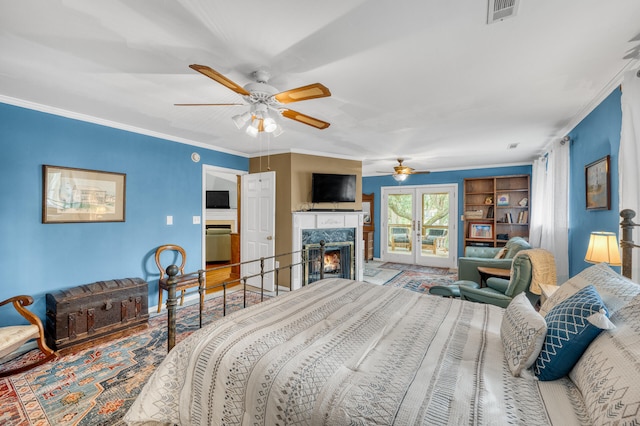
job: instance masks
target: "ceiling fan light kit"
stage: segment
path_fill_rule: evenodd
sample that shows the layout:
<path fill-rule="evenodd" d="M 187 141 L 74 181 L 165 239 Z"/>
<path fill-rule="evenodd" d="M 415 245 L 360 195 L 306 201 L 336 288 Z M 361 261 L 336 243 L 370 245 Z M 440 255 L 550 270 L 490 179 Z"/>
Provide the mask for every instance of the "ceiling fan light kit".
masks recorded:
<path fill-rule="evenodd" d="M 246 126 L 246 133 L 254 137 L 263 132 L 278 136 L 284 132 L 277 119 L 281 116 L 320 129 L 325 129 L 329 127 L 329 123 L 283 107 L 289 103 L 331 96 L 330 90 L 320 83 L 308 85 L 278 93 L 277 89 L 267 84 L 270 74 L 265 70 L 255 71 L 252 75 L 257 80 L 242 87 L 208 66 L 193 64 L 188 67 L 208 77 L 241 95 L 250 108 L 247 112 L 233 116 L 232 121 L 239 130 Z M 224 106 L 237 104 L 175 104 L 179 106 Z"/>

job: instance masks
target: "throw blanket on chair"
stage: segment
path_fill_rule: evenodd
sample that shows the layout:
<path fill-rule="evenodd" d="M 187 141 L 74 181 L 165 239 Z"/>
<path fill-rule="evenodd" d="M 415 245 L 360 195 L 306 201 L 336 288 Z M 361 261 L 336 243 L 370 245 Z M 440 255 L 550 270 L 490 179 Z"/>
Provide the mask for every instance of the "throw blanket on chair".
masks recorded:
<path fill-rule="evenodd" d="M 532 294 L 540 295 L 541 291 L 540 284 L 551 284 L 556 285 L 557 283 L 556 266 L 554 257 L 552 253 L 544 249 L 529 249 L 518 252 L 514 258 L 521 255 L 525 255 L 529 257 L 532 265 L 532 278 L 529 290 Z"/>

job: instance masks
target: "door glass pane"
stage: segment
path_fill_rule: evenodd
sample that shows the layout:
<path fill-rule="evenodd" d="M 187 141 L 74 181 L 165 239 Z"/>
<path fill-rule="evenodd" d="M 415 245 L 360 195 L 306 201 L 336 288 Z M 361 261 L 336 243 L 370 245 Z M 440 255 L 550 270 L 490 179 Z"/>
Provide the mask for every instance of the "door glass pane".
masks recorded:
<path fill-rule="evenodd" d="M 387 216 L 388 222 L 387 229 L 388 253 L 401 254 L 411 254 L 413 247 L 412 218 L 413 206 L 413 194 L 391 194 L 388 196 L 387 209 L 388 209 Z"/>
<path fill-rule="evenodd" d="M 421 256 L 428 256 L 449 257 L 449 193 L 424 193 L 422 196 L 422 218 L 421 241 Z"/>

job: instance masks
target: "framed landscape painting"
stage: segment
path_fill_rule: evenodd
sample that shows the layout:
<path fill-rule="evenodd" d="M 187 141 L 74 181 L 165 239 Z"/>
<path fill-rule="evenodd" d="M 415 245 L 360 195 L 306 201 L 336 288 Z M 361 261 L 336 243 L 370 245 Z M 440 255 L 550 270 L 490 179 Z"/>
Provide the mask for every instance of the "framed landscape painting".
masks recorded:
<path fill-rule="evenodd" d="M 43 165 L 43 194 L 42 217 L 43 223 L 111 222 L 125 222 L 125 207 L 126 175 L 122 173 L 118 173 L 83 169 Z"/>
<path fill-rule="evenodd" d="M 610 209 L 610 156 L 608 155 L 586 166 L 585 167 L 586 206 L 586 210 L 591 210 Z"/>

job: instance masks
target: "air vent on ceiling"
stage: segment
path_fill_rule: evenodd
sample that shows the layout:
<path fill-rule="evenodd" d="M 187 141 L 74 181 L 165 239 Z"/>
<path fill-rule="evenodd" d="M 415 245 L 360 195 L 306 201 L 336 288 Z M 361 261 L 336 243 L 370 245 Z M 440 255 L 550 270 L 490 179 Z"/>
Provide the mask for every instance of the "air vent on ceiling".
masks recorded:
<path fill-rule="evenodd" d="M 519 3 L 519 0 L 488 0 L 488 14 L 487 23 L 489 24 L 506 19 L 512 17 L 516 15 Z"/>

